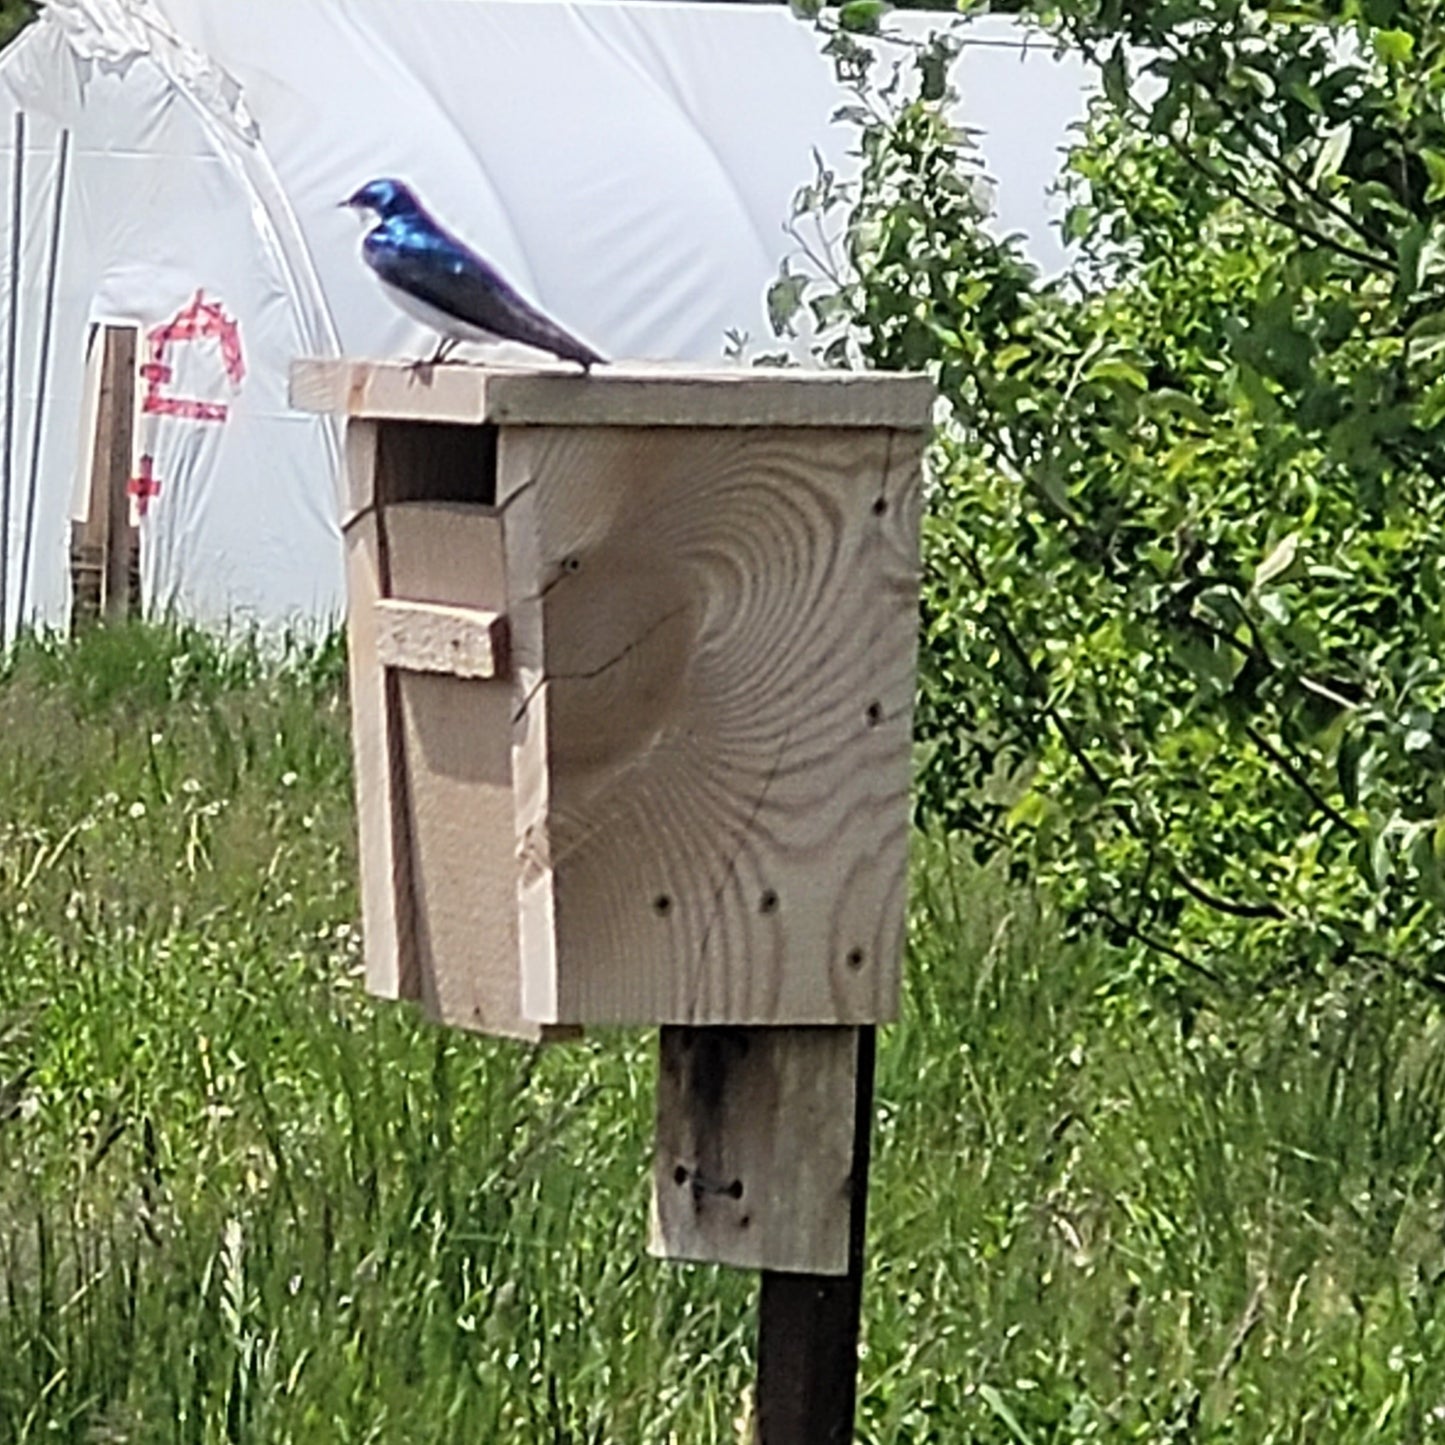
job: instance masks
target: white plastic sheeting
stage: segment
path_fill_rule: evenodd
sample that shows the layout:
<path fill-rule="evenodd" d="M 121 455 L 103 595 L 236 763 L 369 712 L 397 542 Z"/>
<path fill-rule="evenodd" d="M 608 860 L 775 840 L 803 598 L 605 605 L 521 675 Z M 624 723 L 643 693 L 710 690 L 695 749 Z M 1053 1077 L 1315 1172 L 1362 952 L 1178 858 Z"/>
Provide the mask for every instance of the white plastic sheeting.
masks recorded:
<path fill-rule="evenodd" d="M 68 545 L 72 507 L 88 457 L 85 347 L 95 322 L 125 321 L 141 328 L 134 504 L 140 517 L 145 602 L 196 617 L 286 620 L 335 615 L 342 597 L 335 496 L 338 443 L 334 426 L 287 410 L 286 371 L 297 354 L 420 355 L 432 340 L 388 303 L 359 261 L 356 221 L 336 203 L 374 175 L 406 177 L 439 215 L 570 328 L 611 356 L 717 360 L 730 327 L 768 341 L 762 296 L 789 245 L 781 230 L 795 189 L 811 177 L 813 148 L 843 167 L 852 131 L 828 122 L 843 97 L 813 32 L 779 6 L 529 0 L 57 0 L 0 60 L 0 194 L 13 197 L 19 159 L 20 269 L 12 294 L 10 206 L 0 218 L 0 337 L 10 336 L 9 297 L 18 294 L 4 543 L 3 619 L 63 623 L 69 610 Z M 1039 47 L 1022 57 L 1012 28 L 995 22 L 964 59 L 965 119 L 983 131 L 1004 229 L 1023 231 L 1045 267 L 1060 262 L 1045 192 L 1067 124 L 1082 112 L 1083 72 Z"/>

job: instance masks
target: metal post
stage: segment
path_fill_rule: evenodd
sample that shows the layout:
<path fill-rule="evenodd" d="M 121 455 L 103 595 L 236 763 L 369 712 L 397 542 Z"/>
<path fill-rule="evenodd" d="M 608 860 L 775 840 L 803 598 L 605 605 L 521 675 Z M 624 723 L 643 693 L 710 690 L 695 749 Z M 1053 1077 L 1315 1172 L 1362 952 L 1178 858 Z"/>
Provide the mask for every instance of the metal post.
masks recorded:
<path fill-rule="evenodd" d="M 6 323 L 4 395 L 4 415 L 0 422 L 0 517 L 0 650 L 4 647 L 8 633 L 9 556 L 11 543 L 11 512 L 13 492 L 14 428 L 17 399 L 16 377 L 22 252 L 21 236 L 23 212 L 25 145 L 25 111 L 17 110 L 14 117 L 10 235 L 10 269 Z"/>
<path fill-rule="evenodd" d="M 756 1445 L 849 1445 L 853 1438 L 857 1385 L 857 1349 L 861 1312 L 868 1179 L 871 1150 L 876 1029 L 859 1027 L 848 1272 L 844 1277 L 764 1271 L 762 1275 L 759 1309 Z"/>
<path fill-rule="evenodd" d="M 52 223 L 48 259 L 35 399 L 32 420 L 32 434 L 16 608 L 17 627 L 26 622 L 34 539 L 36 509 L 40 484 L 41 445 L 47 406 L 56 292 L 58 281 L 71 136 L 68 128 L 60 132 Z"/>

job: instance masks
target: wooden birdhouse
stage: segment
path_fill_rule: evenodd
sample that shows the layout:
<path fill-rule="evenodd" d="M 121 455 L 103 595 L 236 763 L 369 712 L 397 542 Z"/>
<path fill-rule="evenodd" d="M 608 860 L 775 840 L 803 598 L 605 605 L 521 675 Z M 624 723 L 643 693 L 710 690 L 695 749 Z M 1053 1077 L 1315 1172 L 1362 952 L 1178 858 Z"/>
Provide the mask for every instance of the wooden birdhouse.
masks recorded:
<path fill-rule="evenodd" d="M 897 1006 L 905 902 L 910 744 L 917 616 L 920 465 L 933 392 L 922 377 L 770 370 L 499 368 L 304 361 L 292 373 L 293 404 L 346 418 L 348 602 L 368 986 L 375 994 L 419 998 L 439 1020 L 475 1030 L 532 1037 L 591 1024 L 855 1025 L 891 1019 Z"/>

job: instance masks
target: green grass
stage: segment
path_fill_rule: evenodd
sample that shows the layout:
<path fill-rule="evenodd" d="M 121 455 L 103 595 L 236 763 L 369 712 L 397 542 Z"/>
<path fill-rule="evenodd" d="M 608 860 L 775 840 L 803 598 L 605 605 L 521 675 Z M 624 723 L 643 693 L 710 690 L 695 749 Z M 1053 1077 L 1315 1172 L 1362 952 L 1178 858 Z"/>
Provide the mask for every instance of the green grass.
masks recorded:
<path fill-rule="evenodd" d="M 124 628 L 65 643 L 28 640 L 0 671 L 0 1441 L 151 1442 L 728 1442 L 738 1439 L 751 1381 L 754 1281 L 734 1272 L 662 1265 L 644 1256 L 653 1066 L 651 1038 L 637 1033 L 539 1052 L 443 1031 L 361 992 L 342 659 L 336 644 L 272 651 L 172 628 Z M 1445 1438 L 1445 1057 L 1440 1010 L 1383 978 L 1272 999 L 1195 998 L 1187 1013 L 1139 993 L 1106 950 L 1063 946 L 1030 898 L 919 839 L 906 1018 L 882 1036 L 859 1438 L 872 1442 L 1428 1441 Z"/>

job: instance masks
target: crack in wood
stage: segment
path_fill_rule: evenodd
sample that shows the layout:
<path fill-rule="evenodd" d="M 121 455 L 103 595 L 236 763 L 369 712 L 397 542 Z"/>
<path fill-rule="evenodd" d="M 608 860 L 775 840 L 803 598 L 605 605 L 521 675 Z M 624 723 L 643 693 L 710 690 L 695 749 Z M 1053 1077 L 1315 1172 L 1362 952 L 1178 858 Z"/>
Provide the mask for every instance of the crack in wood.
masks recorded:
<path fill-rule="evenodd" d="M 539 675 L 535 684 L 529 689 L 520 706 L 513 714 L 513 724 L 519 723 L 525 716 L 541 687 L 548 682 L 572 682 L 593 680 L 617 665 L 638 648 L 645 645 L 652 636 L 676 617 L 687 612 L 687 605 L 683 604 L 667 613 L 650 625 L 641 636 L 628 643 L 616 653 L 593 668 L 572 672 L 544 672 Z"/>

